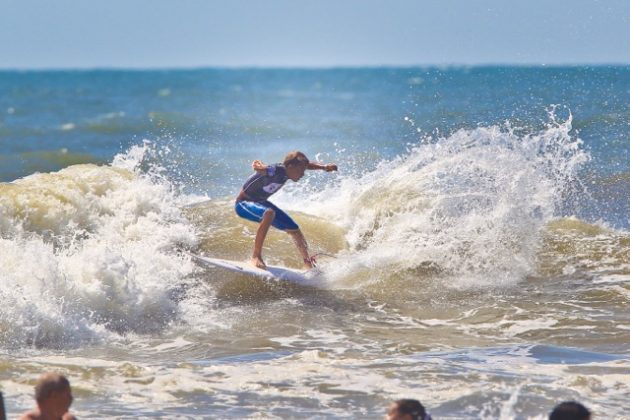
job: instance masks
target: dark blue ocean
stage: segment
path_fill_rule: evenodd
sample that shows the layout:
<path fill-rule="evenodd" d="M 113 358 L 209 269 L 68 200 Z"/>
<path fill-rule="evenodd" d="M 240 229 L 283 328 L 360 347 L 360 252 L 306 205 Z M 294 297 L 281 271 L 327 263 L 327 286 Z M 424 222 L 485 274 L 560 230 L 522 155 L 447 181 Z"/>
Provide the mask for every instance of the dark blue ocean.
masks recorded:
<path fill-rule="evenodd" d="M 32 382 L 42 370 L 57 369 L 67 374 L 75 391 L 75 411 L 82 417 L 128 417 L 381 418 L 390 399 L 418 397 L 436 418 L 543 418 L 557 401 L 577 398 L 592 408 L 598 418 L 622 418 L 630 387 L 630 66 L 404 68 L 0 71 L 0 326 L 0 386 L 11 416 L 30 407 Z M 338 173 L 311 172 L 300 183 L 289 183 L 273 199 L 296 218 L 313 250 L 334 256 L 322 259 L 323 285 L 315 288 L 267 282 L 196 265 L 187 252 L 240 260 L 249 258 L 256 226 L 235 217 L 231 204 L 256 159 L 275 164 L 290 150 L 301 150 L 314 161 L 337 163 Z M 264 248 L 268 262 L 299 267 L 300 259 L 287 235 L 272 230 Z"/>

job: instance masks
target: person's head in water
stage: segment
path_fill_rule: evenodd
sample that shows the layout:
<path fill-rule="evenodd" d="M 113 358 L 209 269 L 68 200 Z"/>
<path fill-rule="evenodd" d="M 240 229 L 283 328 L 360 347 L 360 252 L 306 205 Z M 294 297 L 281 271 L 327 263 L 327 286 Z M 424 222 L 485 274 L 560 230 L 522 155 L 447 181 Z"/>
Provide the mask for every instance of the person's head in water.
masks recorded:
<path fill-rule="evenodd" d="M 425 408 L 418 400 L 412 399 L 400 399 L 392 402 L 387 411 L 386 420 L 423 420 L 427 418 L 427 414 Z"/>
<path fill-rule="evenodd" d="M 71 419 L 76 418 L 68 412 L 73 400 L 70 384 L 68 380 L 65 376 L 55 373 L 46 373 L 40 377 L 35 387 L 35 397 L 37 408 L 23 415 L 20 419 L 44 419 L 48 418 Z"/>
<path fill-rule="evenodd" d="M 586 407 L 579 403 L 574 401 L 569 401 L 558 404 L 549 415 L 549 420 L 590 420 L 591 416 L 590 411 Z"/>
<path fill-rule="evenodd" d="M 304 153 L 297 151 L 293 151 L 287 154 L 283 162 L 288 177 L 295 182 L 302 178 L 310 162 Z"/>

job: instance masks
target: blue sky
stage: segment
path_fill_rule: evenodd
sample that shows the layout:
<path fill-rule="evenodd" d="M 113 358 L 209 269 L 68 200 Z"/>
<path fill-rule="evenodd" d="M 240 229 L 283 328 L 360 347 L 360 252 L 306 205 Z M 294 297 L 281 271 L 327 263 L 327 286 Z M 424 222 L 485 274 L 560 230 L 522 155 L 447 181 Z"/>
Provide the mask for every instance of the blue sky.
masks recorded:
<path fill-rule="evenodd" d="M 311 0 L 171 0 L 0 0 L 0 68 L 161 68 L 217 66 L 222 67 L 313 67 L 398 65 L 495 64 L 630 64 L 630 0 L 415 0 Z"/>

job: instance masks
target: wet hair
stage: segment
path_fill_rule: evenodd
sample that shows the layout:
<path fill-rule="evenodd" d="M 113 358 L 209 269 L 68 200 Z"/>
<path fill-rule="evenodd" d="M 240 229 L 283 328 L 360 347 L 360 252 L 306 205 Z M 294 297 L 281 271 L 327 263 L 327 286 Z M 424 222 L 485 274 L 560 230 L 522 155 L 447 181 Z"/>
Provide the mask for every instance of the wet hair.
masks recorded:
<path fill-rule="evenodd" d="M 65 390 L 70 388 L 70 384 L 68 380 L 65 376 L 53 373 L 46 373 L 40 377 L 35 387 L 35 398 L 38 403 L 42 402 L 49 398 L 53 392 L 57 392 Z"/>
<path fill-rule="evenodd" d="M 418 400 L 412 399 L 401 399 L 394 402 L 397 406 L 398 412 L 403 415 L 410 415 L 413 420 L 422 420 L 426 417 L 426 412 L 425 408 Z"/>
<path fill-rule="evenodd" d="M 287 165 L 307 165 L 311 162 L 308 159 L 305 154 L 299 151 L 293 151 L 288 153 L 284 159 L 283 164 L 286 168 Z"/>
<path fill-rule="evenodd" d="M 557 405 L 549 415 L 549 420 L 589 420 L 591 415 L 590 411 L 586 407 L 579 403 L 574 401 L 566 401 L 568 402 L 563 402 Z"/>

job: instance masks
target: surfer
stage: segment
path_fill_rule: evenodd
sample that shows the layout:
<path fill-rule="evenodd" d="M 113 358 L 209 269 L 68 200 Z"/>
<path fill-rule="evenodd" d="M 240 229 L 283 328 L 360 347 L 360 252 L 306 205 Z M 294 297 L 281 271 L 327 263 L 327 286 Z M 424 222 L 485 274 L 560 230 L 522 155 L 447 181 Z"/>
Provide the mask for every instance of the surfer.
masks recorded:
<path fill-rule="evenodd" d="M 255 160 L 252 164 L 255 173 L 246 180 L 236 200 L 235 207 L 236 213 L 243 218 L 260 224 L 256 234 L 254 249 L 251 260 L 252 265 L 263 269 L 267 267 L 262 258 L 262 247 L 270 226 L 286 232 L 292 237 L 303 258 L 305 266 L 312 269 L 314 260 L 309 254 L 307 242 L 298 225 L 283 211 L 267 200 L 269 197 L 280 189 L 287 180 L 298 181 L 303 177 L 306 170 L 324 170 L 329 172 L 338 170 L 336 164 L 322 164 L 309 161 L 304 152 L 294 151 L 287 154 L 283 162 L 278 164 L 266 165 L 259 160 Z"/>

